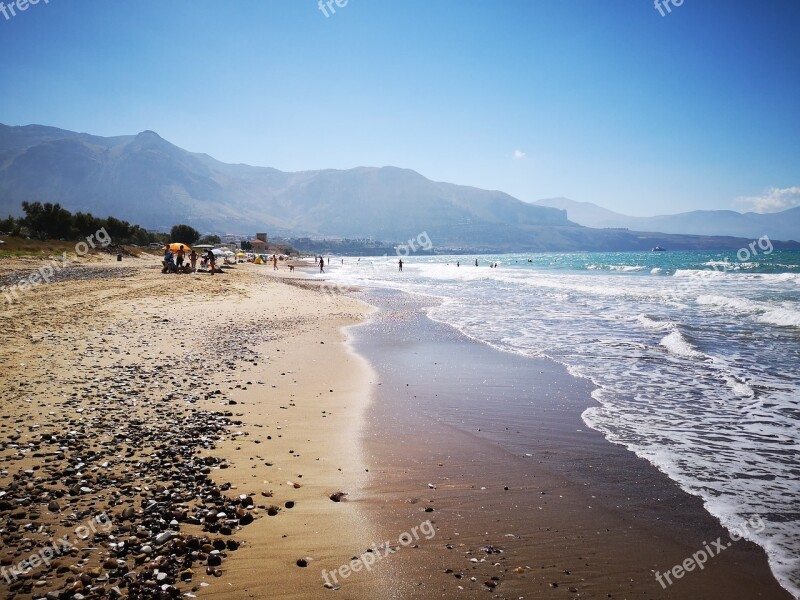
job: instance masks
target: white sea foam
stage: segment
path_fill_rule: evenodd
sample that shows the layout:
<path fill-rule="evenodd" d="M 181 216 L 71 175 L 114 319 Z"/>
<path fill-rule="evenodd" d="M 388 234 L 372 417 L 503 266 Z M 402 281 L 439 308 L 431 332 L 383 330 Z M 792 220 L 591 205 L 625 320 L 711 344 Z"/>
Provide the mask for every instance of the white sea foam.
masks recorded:
<path fill-rule="evenodd" d="M 736 298 L 717 295 L 702 295 L 697 298 L 698 305 L 707 305 L 722 308 L 731 309 L 740 313 L 749 314 L 759 310 L 759 306 L 757 302 L 746 298 Z"/>
<path fill-rule="evenodd" d="M 756 319 L 760 322 L 783 327 L 800 327 L 800 311 L 789 308 L 775 308 L 767 310 Z"/>
<path fill-rule="evenodd" d="M 680 331 L 674 330 L 661 340 L 660 344 L 666 348 L 672 353 L 683 357 L 701 359 L 709 358 L 706 355 L 696 349 L 685 337 Z"/>
<path fill-rule="evenodd" d="M 671 330 L 676 326 L 672 321 L 657 319 L 650 315 L 641 314 L 636 317 L 637 322 L 647 329 L 656 330 Z"/>
<path fill-rule="evenodd" d="M 755 392 L 746 382 L 742 381 L 731 375 L 725 375 L 724 378 L 727 384 L 736 396 L 746 398 L 750 398 L 755 396 Z"/>
<path fill-rule="evenodd" d="M 704 263 L 702 263 L 706 266 L 719 267 L 728 268 L 732 268 L 736 263 L 728 261 L 711 260 Z"/>
<path fill-rule="evenodd" d="M 676 270 L 673 276 L 676 277 L 709 278 L 725 277 L 728 274 L 724 271 L 709 269 L 676 269 Z"/>
<path fill-rule="evenodd" d="M 635 272 L 647 270 L 647 266 L 631 265 L 611 265 L 607 268 L 612 271 L 629 272 Z"/>

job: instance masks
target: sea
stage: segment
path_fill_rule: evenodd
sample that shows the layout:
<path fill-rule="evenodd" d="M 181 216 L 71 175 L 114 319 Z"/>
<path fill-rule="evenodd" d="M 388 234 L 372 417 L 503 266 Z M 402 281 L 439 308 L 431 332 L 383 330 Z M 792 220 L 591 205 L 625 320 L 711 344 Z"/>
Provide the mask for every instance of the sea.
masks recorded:
<path fill-rule="evenodd" d="M 777 251 L 762 240 L 738 252 L 655 252 L 506 254 L 473 256 L 405 255 L 402 274 L 395 256 L 334 259 L 325 277 L 331 287 L 350 285 L 395 289 L 436 299 L 428 311 L 429 318 L 453 326 L 471 338 L 506 352 L 535 357 L 547 357 L 566 366 L 573 375 L 590 379 L 596 386 L 593 396 L 597 402 L 583 413 L 584 423 L 658 467 L 685 490 L 702 498 L 708 511 L 727 528 L 765 548 L 777 581 L 800 599 L 800 251 Z"/>

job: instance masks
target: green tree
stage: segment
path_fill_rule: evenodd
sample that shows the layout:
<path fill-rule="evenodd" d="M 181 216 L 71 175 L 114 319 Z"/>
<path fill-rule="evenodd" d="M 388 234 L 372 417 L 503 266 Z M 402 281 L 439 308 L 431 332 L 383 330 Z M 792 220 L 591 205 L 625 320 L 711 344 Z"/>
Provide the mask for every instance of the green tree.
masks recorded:
<path fill-rule="evenodd" d="M 19 227 L 18 221 L 10 215 L 7 219 L 0 219 L 0 232 L 6 233 L 12 235 L 18 235 Z"/>
<path fill-rule="evenodd" d="M 207 235 L 200 238 L 199 243 L 204 244 L 210 244 L 212 245 L 221 243 L 221 238 L 217 235 Z"/>
<path fill-rule="evenodd" d="M 84 238 L 95 233 L 102 228 L 101 219 L 96 218 L 90 213 L 77 212 L 73 218 L 73 226 L 74 236 L 77 237 Z"/>
<path fill-rule="evenodd" d="M 22 220 L 22 224 L 29 229 L 31 235 L 40 239 L 67 239 L 71 237 L 73 225 L 73 215 L 58 204 L 35 202 L 31 203 L 26 201 L 21 204 L 25 215 Z"/>
<path fill-rule="evenodd" d="M 149 238 L 148 243 L 158 243 L 162 245 L 165 245 L 170 242 L 169 235 L 165 233 L 155 232 L 147 232 L 148 238 Z"/>
<path fill-rule="evenodd" d="M 184 243 L 190 245 L 194 245 L 200 238 L 200 233 L 189 225 L 181 224 L 172 227 L 170 233 L 170 241 L 173 242 Z"/>
<path fill-rule="evenodd" d="M 115 244 L 121 244 L 130 240 L 132 233 L 132 226 L 128 222 L 120 220 L 114 217 L 110 216 L 105 219 L 104 224 L 102 221 L 100 226 L 104 226 L 107 232 Z"/>
<path fill-rule="evenodd" d="M 252 250 L 252 246 L 251 242 L 246 240 L 242 240 L 241 243 L 241 249 L 247 251 Z"/>
<path fill-rule="evenodd" d="M 140 246 L 147 246 L 150 242 L 150 237 L 147 231 L 135 224 L 132 228 L 131 234 L 129 242 Z"/>

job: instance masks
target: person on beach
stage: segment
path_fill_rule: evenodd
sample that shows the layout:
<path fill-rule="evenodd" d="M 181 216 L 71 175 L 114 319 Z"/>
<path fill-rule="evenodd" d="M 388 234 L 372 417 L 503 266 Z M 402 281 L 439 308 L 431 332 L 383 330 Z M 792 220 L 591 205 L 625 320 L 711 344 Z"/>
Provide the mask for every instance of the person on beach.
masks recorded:
<path fill-rule="evenodd" d="M 478 265 L 478 261 L 476 258 L 475 263 L 476 268 Z"/>
<path fill-rule="evenodd" d="M 177 252 L 177 257 L 176 264 L 178 269 L 181 270 L 184 262 L 185 253 L 184 246 L 182 245 L 181 244 Z"/>
<path fill-rule="evenodd" d="M 210 268 L 210 272 L 212 276 L 213 275 L 215 271 L 215 256 L 211 249 L 208 249 L 206 255 L 207 260 Z"/>
<path fill-rule="evenodd" d="M 194 249 L 193 248 L 189 256 L 192 272 L 196 272 L 196 264 L 198 257 L 198 255 Z"/>
<path fill-rule="evenodd" d="M 273 254 L 272 260 L 273 264 L 273 270 L 278 270 L 277 261 L 278 263 L 277 256 Z"/>
<path fill-rule="evenodd" d="M 164 267 L 161 273 L 172 272 L 177 272 L 176 266 L 174 260 L 174 256 L 172 251 L 169 246 L 165 246 L 164 262 L 163 260 Z"/>
<path fill-rule="evenodd" d="M 320 269 L 320 273 L 324 273 L 324 260 L 321 256 L 319 262 Z"/>
<path fill-rule="evenodd" d="M 402 259 L 399 259 L 399 271 L 402 272 L 403 270 L 403 263 Z"/>
<path fill-rule="evenodd" d="M 460 267 L 460 261 L 457 261 L 457 267 Z"/>

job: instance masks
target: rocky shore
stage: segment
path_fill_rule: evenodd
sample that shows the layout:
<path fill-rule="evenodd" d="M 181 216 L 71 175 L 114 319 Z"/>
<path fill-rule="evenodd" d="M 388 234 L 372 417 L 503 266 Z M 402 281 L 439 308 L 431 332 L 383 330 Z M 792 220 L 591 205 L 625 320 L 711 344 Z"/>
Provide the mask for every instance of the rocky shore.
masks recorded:
<path fill-rule="evenodd" d="M 289 310 L 293 295 L 320 294 L 312 290 L 293 288 L 241 271 L 226 277 L 159 275 L 156 264 L 118 265 L 107 261 L 93 265 L 77 265 L 64 271 L 58 280 L 30 288 L 16 303 L 6 304 L 0 318 L 4 372 L 0 384 L 4 404 L 0 410 L 0 569 L 0 589 L 7 598 L 169 598 L 198 596 L 228 576 L 230 557 L 253 544 L 258 534 L 244 535 L 249 526 L 263 520 L 280 520 L 301 502 L 300 484 L 267 474 L 296 466 L 309 441 L 291 435 L 285 414 L 275 420 L 274 413 L 292 410 L 299 402 L 285 395 L 255 420 L 243 407 L 255 390 L 278 389 L 279 372 L 270 372 L 264 344 L 280 342 L 308 330 L 313 318 Z M 312 558 L 275 550 L 271 553 L 292 569 L 304 568 Z M 355 319 L 357 302 L 350 303 L 348 314 L 334 317 L 322 341 L 337 333 L 341 319 Z M 29 261 L 21 261 L 17 269 L 5 269 L 3 281 L 12 281 L 30 268 Z M 276 457 L 266 445 L 288 441 L 295 448 Z M 317 495 L 333 506 L 328 496 L 339 488 L 328 485 Z M 282 301 L 264 292 L 286 288 Z M 259 452 L 240 451 L 246 442 Z"/>

